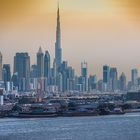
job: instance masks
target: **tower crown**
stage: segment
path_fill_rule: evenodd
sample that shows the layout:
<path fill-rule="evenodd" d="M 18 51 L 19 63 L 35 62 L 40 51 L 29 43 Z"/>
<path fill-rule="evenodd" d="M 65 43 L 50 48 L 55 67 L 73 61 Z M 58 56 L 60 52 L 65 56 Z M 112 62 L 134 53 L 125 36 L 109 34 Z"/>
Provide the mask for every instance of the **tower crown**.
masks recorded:
<path fill-rule="evenodd" d="M 38 54 L 42 54 L 43 52 L 41 46 L 40 47 L 38 51 Z"/>

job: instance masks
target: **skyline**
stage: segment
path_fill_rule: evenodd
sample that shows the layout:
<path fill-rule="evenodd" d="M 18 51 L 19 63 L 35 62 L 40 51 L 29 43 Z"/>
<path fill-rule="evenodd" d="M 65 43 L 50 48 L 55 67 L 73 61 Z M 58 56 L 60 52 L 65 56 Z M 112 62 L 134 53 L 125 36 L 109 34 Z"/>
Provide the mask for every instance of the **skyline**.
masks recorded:
<path fill-rule="evenodd" d="M 89 65 L 89 74 L 98 74 L 98 77 L 102 77 L 102 67 L 105 63 L 113 67 L 117 67 L 119 70 L 119 74 L 124 71 L 129 78 L 130 76 L 130 70 L 134 67 L 139 68 L 140 64 L 138 59 L 139 53 L 138 49 L 140 44 L 139 37 L 140 34 L 136 22 L 132 23 L 129 19 L 127 20 L 128 24 L 126 25 L 122 19 L 122 17 L 114 13 L 110 14 L 107 14 L 111 8 L 106 8 L 109 10 L 100 10 L 105 8 L 95 8 L 96 13 L 93 17 L 93 11 L 90 11 L 92 8 L 86 11 L 87 5 L 92 1 L 88 0 L 86 5 L 77 2 L 73 2 L 75 6 L 67 7 L 65 2 L 60 2 L 60 7 L 62 30 L 62 42 L 63 56 L 63 60 L 68 60 L 69 64 L 76 68 L 76 73 L 80 73 L 79 69 L 81 61 L 87 61 Z M 9 21 L 2 24 L 5 20 L 0 24 L 2 31 L 0 34 L 0 44 L 2 47 L 1 51 L 2 51 L 4 63 L 13 63 L 13 57 L 17 51 L 18 52 L 26 51 L 30 53 L 32 60 L 31 62 L 34 63 L 33 58 L 35 61 L 35 56 L 40 45 L 41 45 L 44 51 L 48 49 L 52 57 L 54 54 L 55 43 L 56 11 L 56 3 L 50 3 L 49 0 L 47 4 L 54 5 L 44 14 L 39 14 L 36 18 L 34 11 L 30 10 L 28 17 L 25 13 L 25 16 L 22 20 L 15 23 L 16 20 L 11 21 L 9 26 Z M 11 13 L 10 18 L 17 19 L 23 17 L 20 15 L 24 14 L 19 12 L 20 16 L 15 15 Z M 5 57 L 9 50 L 9 46 L 12 46 L 12 49 L 9 54 L 8 58 Z M 80 16 L 77 20 L 78 12 L 83 13 L 83 17 Z M 32 28 L 32 22 L 37 21 L 40 23 L 34 24 Z M 73 47 L 76 54 L 75 53 L 72 58 L 70 54 L 73 54 Z M 33 17 L 33 19 L 29 19 L 29 17 Z M 29 20 L 25 22 L 25 18 Z M 94 25 L 92 21 L 96 21 Z M 125 56 L 126 52 L 127 49 L 127 56 Z M 77 9 L 78 3 L 80 5 Z M 117 18 L 113 21 L 115 16 Z M 102 24 L 101 21 L 105 21 Z M 33 14 L 35 16 L 30 16 Z M 39 28 L 35 28 L 39 26 Z M 50 17 L 46 16 L 49 15 Z M 20 22 L 24 21 L 23 23 Z M 83 9 L 83 11 L 80 10 Z"/>

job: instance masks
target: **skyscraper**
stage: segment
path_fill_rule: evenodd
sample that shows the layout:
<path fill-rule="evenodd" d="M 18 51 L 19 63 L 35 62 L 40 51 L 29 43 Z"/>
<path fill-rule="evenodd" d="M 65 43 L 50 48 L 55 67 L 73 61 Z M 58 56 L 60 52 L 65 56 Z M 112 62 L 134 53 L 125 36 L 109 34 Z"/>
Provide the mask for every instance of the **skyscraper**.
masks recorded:
<path fill-rule="evenodd" d="M 4 76 L 3 80 L 6 82 L 10 81 L 11 79 L 11 75 L 10 64 L 4 64 L 3 67 L 4 72 Z"/>
<path fill-rule="evenodd" d="M 61 34 L 60 19 L 59 10 L 59 6 L 58 4 L 57 18 L 57 23 L 56 32 L 56 36 L 55 51 L 55 56 L 56 64 L 57 70 L 60 66 L 62 61 L 62 56 L 61 41 Z"/>
<path fill-rule="evenodd" d="M 126 91 L 126 77 L 124 73 L 122 73 L 119 79 L 119 87 L 121 91 Z"/>
<path fill-rule="evenodd" d="M 97 76 L 95 75 L 90 75 L 88 79 L 88 90 L 91 91 L 98 89 L 97 88 Z"/>
<path fill-rule="evenodd" d="M 50 55 L 48 51 L 45 52 L 44 61 L 44 77 L 49 78 L 50 76 Z"/>
<path fill-rule="evenodd" d="M 103 90 L 105 91 L 109 91 L 109 86 L 110 74 L 110 70 L 109 66 L 105 65 L 104 67 L 103 65 Z"/>
<path fill-rule="evenodd" d="M 109 73 L 109 66 L 105 65 L 104 67 L 103 65 L 103 81 L 104 83 L 108 83 L 109 81 L 110 76 Z"/>
<path fill-rule="evenodd" d="M 31 70 L 30 75 L 31 78 L 37 78 L 38 77 L 38 73 L 37 64 L 36 66 L 35 64 L 31 66 Z"/>
<path fill-rule="evenodd" d="M 16 56 L 14 58 L 14 73 L 17 73 L 18 74 L 19 82 L 19 90 L 21 91 L 25 91 L 29 90 L 29 86 L 30 70 L 30 55 L 29 57 L 28 53 L 16 53 Z"/>
<path fill-rule="evenodd" d="M 0 51 L 0 80 L 2 80 L 2 53 Z"/>
<path fill-rule="evenodd" d="M 42 51 L 42 48 L 40 47 L 37 53 L 37 68 L 38 74 L 38 78 L 44 77 L 44 55 Z"/>
<path fill-rule="evenodd" d="M 110 82 L 111 90 L 113 91 L 117 90 L 118 86 L 118 81 L 117 74 L 118 76 L 117 72 L 117 68 L 111 68 L 110 71 Z"/>
<path fill-rule="evenodd" d="M 87 69 L 88 71 L 87 64 L 88 63 L 84 62 L 82 63 L 81 64 L 81 74 L 83 86 L 83 91 L 87 91 L 88 89 L 88 79 L 87 78 L 88 74 Z"/>
<path fill-rule="evenodd" d="M 138 73 L 137 69 L 132 69 L 131 72 L 131 78 L 132 86 L 132 90 L 136 90 L 138 86 Z"/>

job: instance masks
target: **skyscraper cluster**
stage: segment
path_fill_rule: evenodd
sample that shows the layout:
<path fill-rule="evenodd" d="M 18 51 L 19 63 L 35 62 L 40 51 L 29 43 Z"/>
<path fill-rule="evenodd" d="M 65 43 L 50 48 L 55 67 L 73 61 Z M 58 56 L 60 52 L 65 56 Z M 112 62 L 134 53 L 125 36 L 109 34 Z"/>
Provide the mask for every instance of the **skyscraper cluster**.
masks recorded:
<path fill-rule="evenodd" d="M 119 78 L 118 75 L 117 68 L 106 65 L 103 66 L 103 78 L 98 80 L 96 75 L 88 75 L 88 66 L 87 62 L 82 62 L 81 65 L 81 72 L 80 76 L 75 75 L 75 70 L 70 66 L 69 66 L 67 61 L 62 61 L 61 35 L 60 16 L 59 11 L 59 7 L 58 5 L 57 18 L 56 36 L 55 49 L 55 58 L 51 60 L 54 61 L 52 67 L 51 65 L 51 61 L 50 53 L 47 51 L 43 52 L 42 48 L 40 46 L 36 56 L 36 64 L 32 65 L 30 63 L 30 57 L 28 53 L 24 52 L 16 53 L 14 57 L 14 68 L 12 76 L 11 73 L 11 69 L 9 64 L 2 64 L 2 55 L 0 52 L 0 87 L 4 87 L 6 91 L 18 90 L 18 91 L 22 92 L 26 92 L 35 91 L 41 95 L 41 93 L 51 93 L 80 92 L 92 92 L 96 91 L 105 92 L 116 92 L 118 91 L 125 92 L 128 90 L 139 90 L 140 82 L 140 78 L 138 78 L 138 74 L 137 69 L 133 69 L 131 75 L 131 81 L 127 82 L 125 74 L 123 73 L 122 73 Z"/>

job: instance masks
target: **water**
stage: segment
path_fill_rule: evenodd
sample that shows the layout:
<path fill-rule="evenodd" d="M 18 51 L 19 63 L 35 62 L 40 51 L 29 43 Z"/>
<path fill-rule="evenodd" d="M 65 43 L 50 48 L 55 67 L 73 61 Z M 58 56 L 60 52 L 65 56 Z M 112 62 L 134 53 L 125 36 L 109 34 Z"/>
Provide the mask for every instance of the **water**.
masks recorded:
<path fill-rule="evenodd" d="M 110 116 L 88 117 L 66 117 L 56 118 L 36 119 L 8 119 L 10 118 L 4 119 L 0 119 L 0 140 L 140 140 L 140 113 L 136 113 L 134 114 L 130 114 Z"/>

